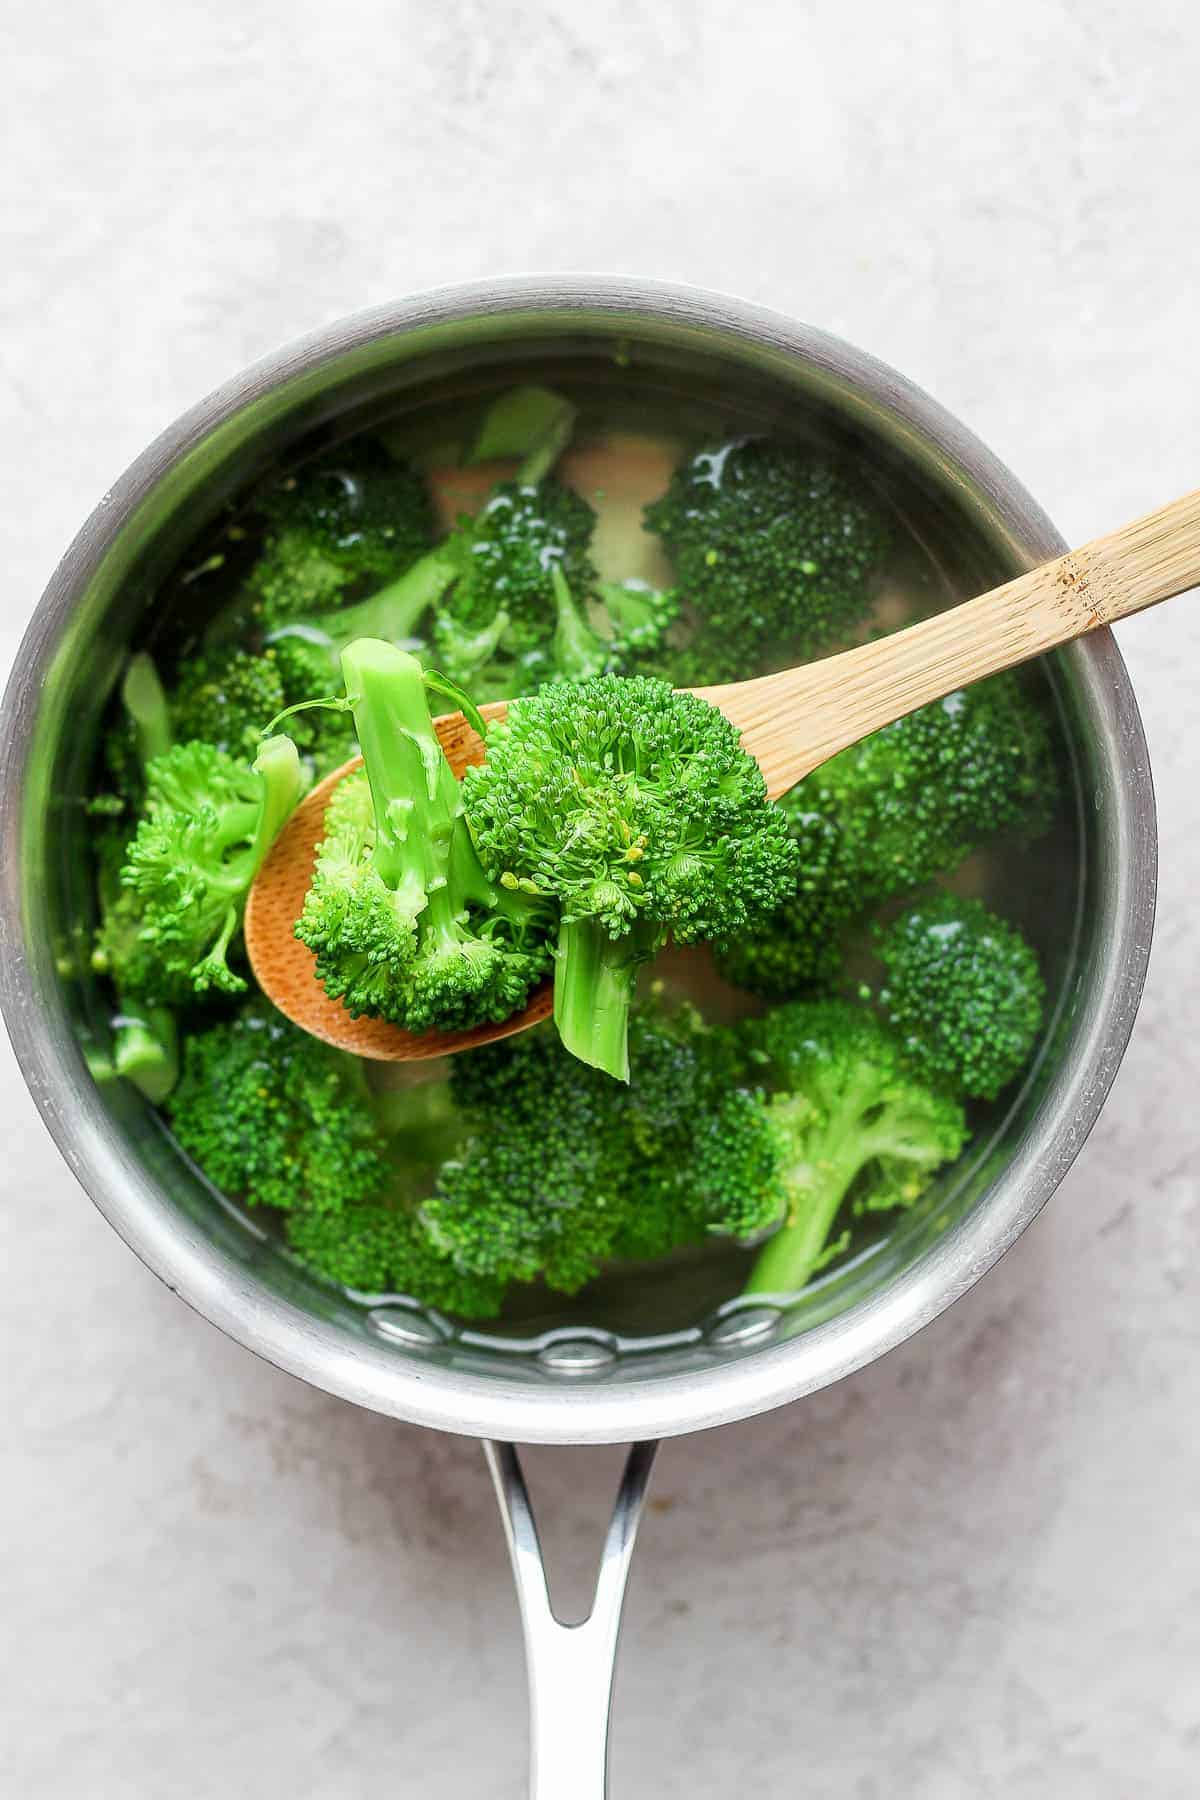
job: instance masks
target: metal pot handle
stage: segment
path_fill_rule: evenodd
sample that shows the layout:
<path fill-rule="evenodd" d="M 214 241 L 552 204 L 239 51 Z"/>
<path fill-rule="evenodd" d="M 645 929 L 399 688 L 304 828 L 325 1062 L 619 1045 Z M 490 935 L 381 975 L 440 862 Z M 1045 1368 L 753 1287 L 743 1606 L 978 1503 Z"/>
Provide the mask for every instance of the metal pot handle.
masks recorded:
<path fill-rule="evenodd" d="M 642 1442 L 631 1446 L 602 1553 L 591 1613 L 580 1623 L 565 1625 L 553 1611 L 535 1518 L 517 1451 L 512 1444 L 487 1441 L 483 1445 L 499 1503 L 516 1584 L 524 1634 L 530 1705 L 530 1800 L 605 1800 L 608 1790 L 608 1737 L 613 1677 L 624 1593 L 657 1442 Z"/>

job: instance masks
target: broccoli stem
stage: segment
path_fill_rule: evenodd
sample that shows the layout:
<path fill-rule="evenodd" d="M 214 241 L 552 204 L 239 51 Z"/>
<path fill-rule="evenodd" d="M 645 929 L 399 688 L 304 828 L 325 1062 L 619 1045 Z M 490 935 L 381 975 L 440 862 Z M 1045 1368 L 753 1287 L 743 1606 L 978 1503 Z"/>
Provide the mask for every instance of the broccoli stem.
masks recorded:
<path fill-rule="evenodd" d="M 143 768 L 152 760 L 170 750 L 173 740 L 168 700 L 152 658 L 143 651 L 132 658 L 125 673 L 121 687 L 122 704 L 132 724 L 139 758 Z"/>
<path fill-rule="evenodd" d="M 569 681 L 580 682 L 604 672 L 608 661 L 608 648 L 592 629 L 573 596 L 560 565 L 556 564 L 551 568 L 551 580 L 557 611 L 557 622 L 553 640 L 553 653 L 559 672 Z"/>
<path fill-rule="evenodd" d="M 342 654 L 342 670 L 370 787 L 376 822 L 374 864 L 384 885 L 411 898 L 414 914 L 429 903 L 429 924 L 451 912 L 449 886 L 451 846 L 461 814 L 460 792 L 433 728 L 420 661 L 391 644 L 377 639 L 356 639 Z"/>
<path fill-rule="evenodd" d="M 562 396 L 549 389 L 528 385 L 504 392 L 487 410 L 476 438 L 465 458 L 467 464 L 510 457 L 545 458 L 543 465 L 532 473 L 522 474 L 522 479 L 532 483 L 547 471 L 569 440 L 578 410 Z"/>
<path fill-rule="evenodd" d="M 836 1162 L 803 1163 L 783 1172 L 783 1187 L 788 1199 L 784 1225 L 760 1250 L 743 1292 L 780 1295 L 800 1292 L 822 1264 L 839 1210 L 864 1160 L 857 1151 L 849 1158 Z M 806 1108 L 807 1102 L 775 1101 L 777 1114 L 799 1105 Z"/>
<path fill-rule="evenodd" d="M 333 643 L 345 645 L 358 637 L 394 641 L 413 637 L 426 610 L 440 598 L 458 574 L 458 562 L 450 540 L 425 554 L 400 577 L 361 602 L 314 618 L 300 635 L 313 630 L 328 637 Z M 276 636 L 287 635 L 285 626 Z"/>
<path fill-rule="evenodd" d="M 260 744 L 253 767 L 263 780 L 263 798 L 249 852 L 250 878 L 256 873 L 279 832 L 299 801 L 304 783 L 297 748 L 288 736 L 281 734 L 267 739 Z"/>
<path fill-rule="evenodd" d="M 555 955 L 554 1020 L 565 1048 L 578 1058 L 623 1082 L 629 1081 L 628 1022 L 640 960 L 629 938 L 615 940 L 593 919 L 562 921 Z"/>
<path fill-rule="evenodd" d="M 113 1044 L 112 1067 L 114 1073 L 131 1081 L 152 1104 L 161 1104 L 173 1090 L 179 1077 L 178 1041 L 174 1018 L 169 1009 L 154 1006 L 128 1011 L 122 1010 L 113 1020 Z"/>
<path fill-rule="evenodd" d="M 488 625 L 474 633 L 456 633 L 434 642 L 444 673 L 457 682 L 465 682 L 495 656 L 510 622 L 510 614 L 502 607 Z"/>

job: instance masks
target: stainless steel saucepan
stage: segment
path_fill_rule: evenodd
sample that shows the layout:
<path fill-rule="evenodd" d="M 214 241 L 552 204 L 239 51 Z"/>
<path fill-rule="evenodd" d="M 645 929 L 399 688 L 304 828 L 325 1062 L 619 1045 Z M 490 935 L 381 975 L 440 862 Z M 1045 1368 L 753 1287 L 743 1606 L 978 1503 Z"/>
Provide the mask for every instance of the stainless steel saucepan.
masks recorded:
<path fill-rule="evenodd" d="M 1070 921 L 1050 970 L 1055 1009 L 1045 1053 L 1022 1091 L 965 1165 L 883 1244 L 830 1276 L 791 1308 L 734 1303 L 675 1330 L 642 1336 L 598 1322 L 521 1337 L 463 1331 L 394 1296 L 363 1305 L 312 1280 L 199 1179 L 136 1093 L 93 1081 L 85 1055 L 103 1008 L 84 973 L 90 880 L 81 805 L 96 722 L 135 630 L 144 635 L 159 579 L 226 501 L 287 453 L 402 408 L 437 407 L 531 371 L 581 382 L 637 379 L 662 410 L 700 395 L 840 444 L 885 485 L 960 592 L 983 589 L 1066 548 L 1033 500 L 975 438 L 892 369 L 822 333 L 732 299 L 632 279 L 556 277 L 503 280 L 434 292 L 334 323 L 249 369 L 190 411 L 137 460 L 84 525 L 51 582 L 20 649 L 5 698 L 0 756 L 0 998 L 20 1066 L 55 1140 L 97 1206 L 145 1263 L 202 1315 L 267 1360 L 329 1392 L 387 1415 L 485 1439 L 518 1579 L 531 1682 L 534 1795 L 540 1800 L 596 1800 L 604 1793 L 609 1694 L 624 1583 L 656 1438 L 720 1424 L 798 1399 L 862 1367 L 933 1319 L 989 1269 L 1044 1205 L 1083 1144 L 1113 1081 L 1141 995 L 1153 917 L 1157 842 L 1148 756 L 1132 691 L 1112 636 L 1101 630 L 1054 658 L 1046 671 L 1075 764 L 1075 848 L 1062 873 Z M 570 1629 L 553 1618 L 515 1443 L 632 1443 L 591 1619 Z"/>

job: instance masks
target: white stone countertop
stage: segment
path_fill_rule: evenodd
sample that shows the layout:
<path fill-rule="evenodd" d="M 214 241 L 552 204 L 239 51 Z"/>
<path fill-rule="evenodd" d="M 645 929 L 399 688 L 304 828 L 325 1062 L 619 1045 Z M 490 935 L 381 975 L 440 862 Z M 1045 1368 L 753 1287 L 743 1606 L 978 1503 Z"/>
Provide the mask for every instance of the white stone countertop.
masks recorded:
<path fill-rule="evenodd" d="M 1200 15 L 1167 0 L 918 0 L 914 5 L 533 0 L 133 0 L 105 9 L 48 0 L 6 14 L 0 356 L 5 654 L 10 656 L 56 558 L 101 491 L 162 425 L 248 359 L 328 318 L 437 282 L 533 267 L 657 274 L 742 293 L 843 334 L 924 384 L 1017 470 L 1072 541 L 1108 527 L 1200 481 L 1200 233 L 1196 228 Z M 1104 1117 L 1054 1202 L 999 1269 L 922 1336 L 834 1391 L 761 1420 L 667 1445 L 635 1566 L 617 1699 L 614 1796 L 823 1795 L 858 1800 L 1184 1800 L 1200 1791 L 1200 1201 L 1197 1154 L 1200 602 L 1194 595 L 1120 630 L 1152 746 L 1161 810 L 1162 892 L 1154 961 L 1136 1037 Z M 0 1488 L 0 1792 L 17 1800 L 351 1800 L 385 1793 L 451 1800 L 523 1792 L 525 1705 L 517 1616 L 478 1448 L 360 1413 L 271 1370 L 187 1311 L 133 1259 L 82 1196 L 41 1126 L 4 1044 L 0 1230 L 5 1417 Z M 558 1451 L 530 1457 L 551 1537 L 577 1578 L 594 1552 L 613 1453 Z"/>

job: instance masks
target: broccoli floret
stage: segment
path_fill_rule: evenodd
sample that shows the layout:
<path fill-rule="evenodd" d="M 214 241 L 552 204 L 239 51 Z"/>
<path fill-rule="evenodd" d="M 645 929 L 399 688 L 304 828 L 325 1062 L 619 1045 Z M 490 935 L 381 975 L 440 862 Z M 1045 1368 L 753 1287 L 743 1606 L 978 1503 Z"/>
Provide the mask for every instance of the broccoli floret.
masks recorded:
<path fill-rule="evenodd" d="M 490 626 L 500 609 L 508 613 L 508 644 L 515 653 L 531 647 L 551 634 L 556 616 L 551 574 L 558 569 L 575 592 L 587 592 L 596 579 L 588 551 L 596 514 L 586 501 L 549 475 L 537 483 L 522 479 L 499 484 L 474 519 L 463 518 L 458 525 L 464 541 L 463 566 L 448 607 L 461 628 L 477 631 Z"/>
<path fill-rule="evenodd" d="M 759 674 L 765 657 L 782 666 L 810 659 L 850 633 L 868 614 L 870 599 L 867 577 L 885 552 L 889 534 L 878 514 L 835 469 L 796 445 L 751 437 L 700 452 L 676 472 L 665 494 L 645 509 L 646 527 L 661 538 L 674 566 L 679 586 L 699 615 L 695 634 L 680 662 L 677 678 L 692 685 Z"/>
<path fill-rule="evenodd" d="M 835 821 L 806 809 L 789 795 L 780 803 L 799 854 L 799 873 L 794 894 L 754 929 L 719 945 L 716 957 L 719 972 L 734 985 L 766 998 L 784 998 L 833 987 L 839 979 L 842 963 L 840 933 L 861 906 L 853 861 L 847 854 L 844 835 Z"/>
<path fill-rule="evenodd" d="M 1004 674 L 956 692 L 897 721 L 839 754 L 802 781 L 787 798 L 786 809 L 807 806 L 836 822 L 851 845 L 859 890 L 865 900 L 896 895 L 952 868 L 985 840 L 1009 830 L 1033 837 L 1046 828 L 1057 783 L 1050 734 L 1045 717 L 1015 674 Z"/>
<path fill-rule="evenodd" d="M 501 698 L 533 684 L 539 676 L 524 663 L 547 664 L 555 614 L 550 575 L 557 566 L 590 582 L 593 576 L 586 552 L 595 516 L 585 502 L 545 474 L 569 435 L 575 409 L 551 394 L 537 389 L 535 406 L 518 405 L 506 423 L 503 400 L 490 410 L 482 435 L 487 441 L 492 420 L 503 441 L 523 443 L 523 458 L 516 481 L 499 484 L 475 518 L 463 515 L 448 536 L 412 563 L 398 579 L 353 605 L 332 610 L 319 606 L 276 619 L 268 640 L 279 647 L 294 634 L 326 649 L 332 671 L 342 650 L 359 637 L 378 638 L 410 648 L 420 647 L 420 633 L 431 639 L 439 667 L 455 681 L 470 679 L 475 692 Z M 315 673 L 327 685 L 297 698 L 314 698 L 328 690 L 329 674 Z"/>
<path fill-rule="evenodd" d="M 779 803 L 800 849 L 801 873 L 796 892 L 764 925 L 722 946 L 717 962 L 727 978 L 766 998 L 787 997 L 829 984 L 836 977 L 843 928 L 881 902 L 903 894 L 956 867 L 973 850 L 1003 832 L 1016 831 L 1032 838 L 1047 828 L 1057 783 L 1050 733 L 1044 715 L 1016 676 L 1004 673 L 912 713 L 845 750 L 798 783 Z"/>
<path fill-rule="evenodd" d="M 596 517 L 587 502 L 549 477 L 534 484 L 521 478 L 498 486 L 474 520 L 463 516 L 446 547 L 456 558 L 455 578 L 433 621 L 432 642 L 437 665 L 455 680 L 468 683 L 476 701 L 524 694 L 548 679 L 577 679 L 612 665 L 610 647 L 596 638 L 571 596 L 572 587 L 583 593 L 595 580 L 587 549 Z"/>
<path fill-rule="evenodd" d="M 679 596 L 675 588 L 661 589 L 639 579 L 631 578 L 623 581 L 601 581 L 594 588 L 595 597 L 602 603 L 609 625 L 608 640 L 611 654 L 624 667 L 634 658 L 660 651 L 667 633 L 680 614 Z"/>
<path fill-rule="evenodd" d="M 178 1141 L 214 1185 L 250 1206 L 283 1210 L 288 1243 L 304 1264 L 327 1279 L 361 1292 L 393 1292 L 470 1317 L 490 1316 L 498 1310 L 502 1290 L 495 1284 L 461 1273 L 435 1245 L 420 1221 L 407 1171 L 420 1131 L 433 1117 L 423 1088 L 415 1106 L 404 1097 L 375 1098 L 369 1092 L 361 1063 L 293 1026 L 265 1002 L 255 998 L 234 1019 L 209 1026 L 187 1039 L 182 1077 L 165 1110 Z M 435 1109 L 440 1119 L 449 1112 L 444 1099 Z"/>
<path fill-rule="evenodd" d="M 205 743 L 181 743 L 148 767 L 145 810 L 121 871 L 123 894 L 104 916 L 92 960 L 96 971 L 111 975 L 120 992 L 168 1003 L 210 991 L 241 992 L 247 984 L 229 965 L 228 952 L 240 924 L 246 893 L 272 842 L 301 795 L 301 776 L 297 753 L 289 738 L 277 737 L 264 741 L 252 768 Z"/>
<path fill-rule="evenodd" d="M 568 1294 L 585 1284 L 610 1254 L 620 1208 L 622 1169 L 614 1165 L 611 1105 L 598 1083 L 581 1081 L 552 1037 L 539 1033 L 514 1038 L 455 1059 L 452 1086 L 472 1128 L 457 1155 L 442 1166 L 434 1196 L 422 1207 L 422 1217 L 435 1243 L 462 1272 L 498 1283 L 544 1281 Z M 482 1060 L 484 1068 L 473 1070 L 469 1091 L 458 1085 L 459 1065 Z M 494 1096 L 487 1092 L 487 1071 L 500 1071 Z"/>
<path fill-rule="evenodd" d="M 179 1078 L 178 1033 L 172 1013 L 164 1005 L 147 1002 L 146 990 L 154 965 L 139 937 L 139 924 L 120 881 L 131 827 L 124 816 L 144 805 L 147 767 L 171 748 L 172 732 L 167 698 L 152 660 L 144 653 L 132 658 L 120 687 L 121 719 L 109 729 L 105 742 L 108 772 L 115 777 L 119 793 L 92 797 L 87 809 L 104 822 L 92 833 L 100 923 L 92 960 L 97 970 L 108 972 L 106 953 L 115 949 L 116 1007 L 110 1019 L 111 1045 L 106 1055 L 92 1059 L 94 1069 L 130 1080 L 154 1104 L 161 1103 Z"/>
<path fill-rule="evenodd" d="M 794 886 L 799 862 L 783 814 L 769 803 L 759 766 L 741 749 L 738 731 L 714 706 L 652 678 L 606 676 L 573 687 L 552 686 L 512 708 L 505 723 L 492 727 L 485 763 L 466 772 L 463 791 L 470 823 L 489 879 L 508 889 L 524 888 L 553 901 L 559 913 L 554 1017 L 564 1042 L 573 1053 L 621 1080 L 628 1078 L 627 1019 L 637 968 L 661 948 L 670 934 L 682 944 L 744 933 Z"/>
<path fill-rule="evenodd" d="M 236 757 L 254 756 L 263 730 L 288 704 L 279 663 L 273 655 L 218 647 L 199 650 L 178 665 L 170 702 L 176 737 L 181 741 L 201 741 Z"/>
<path fill-rule="evenodd" d="M 959 1154 L 968 1136 L 962 1105 L 909 1070 L 900 1043 L 870 1011 L 847 1001 L 831 1000 L 788 1004 L 742 1027 L 749 1052 L 759 1060 L 764 1079 L 776 1090 L 769 1107 L 786 1201 L 785 1225 L 760 1250 L 745 1291 L 779 1294 L 798 1292 L 821 1266 L 844 1247 L 844 1239 L 830 1240 L 844 1206 L 857 1213 L 911 1206 L 924 1192 L 936 1171 Z"/>
<path fill-rule="evenodd" d="M 340 784 L 296 934 L 317 954 L 317 979 L 352 1013 L 384 1017 L 412 1031 L 464 1028 L 512 1016 L 549 969 L 548 908 L 524 893 L 494 886 L 485 877 L 465 822 L 461 793 L 433 731 L 422 671 L 417 659 L 387 643 L 360 639 L 342 654 L 344 678 L 366 767 L 367 787 L 352 778 Z"/>
<path fill-rule="evenodd" d="M 503 1282 L 461 1271 L 434 1242 L 411 1202 L 398 1191 L 377 1199 L 348 1203 L 336 1213 L 302 1204 L 288 1214 L 285 1228 L 289 1245 L 305 1265 L 336 1284 L 366 1295 L 401 1294 L 424 1304 L 469 1319 L 491 1318 L 499 1312 L 504 1292 Z"/>
<path fill-rule="evenodd" d="M 287 730 L 310 768 L 315 782 L 358 755 L 352 720 L 344 711 L 321 706 L 293 712 L 288 709 L 325 699 L 340 683 L 328 643 L 314 640 L 297 632 L 283 633 L 266 645 L 263 654 L 275 663 L 281 686 L 281 712 L 288 711 Z"/>
<path fill-rule="evenodd" d="M 548 1031 L 528 1033 L 455 1059 L 451 1088 L 468 1126 L 465 1143 L 440 1172 L 436 1192 L 421 1212 L 435 1240 L 462 1270 L 502 1281 L 543 1279 L 552 1288 L 574 1293 L 611 1258 L 656 1256 L 714 1234 L 740 1238 L 759 1233 L 778 1218 L 782 1202 L 776 1176 L 774 1136 L 760 1091 L 732 1086 L 742 1064 L 731 1033 L 707 1028 L 691 1008 L 673 1016 L 635 1014 L 630 1030 L 632 1079 L 626 1087 L 573 1058 Z"/>
<path fill-rule="evenodd" d="M 428 492 L 420 474 L 375 446 L 356 446 L 352 466 L 339 449 L 282 480 L 259 503 L 267 525 L 262 553 L 248 577 L 252 614 L 268 628 L 335 607 L 355 594 L 394 580 L 429 549 L 433 534 L 433 512 Z"/>
<path fill-rule="evenodd" d="M 182 1077 L 165 1109 L 177 1140 L 217 1188 L 249 1205 L 337 1214 L 344 1206 L 378 1200 L 392 1178 L 386 1138 L 373 1117 L 361 1063 L 293 1026 L 264 1001 L 255 998 L 234 1017 L 191 1034 L 185 1042 Z"/>
<path fill-rule="evenodd" d="M 943 894 L 914 905 L 876 936 L 878 953 L 888 975 L 879 997 L 880 1006 L 902 1040 L 906 1060 L 919 1075 L 969 1097 L 992 1099 L 1018 1074 L 1029 1057 L 1041 1025 L 1045 989 L 1035 953 L 1021 933 L 974 900 Z"/>

